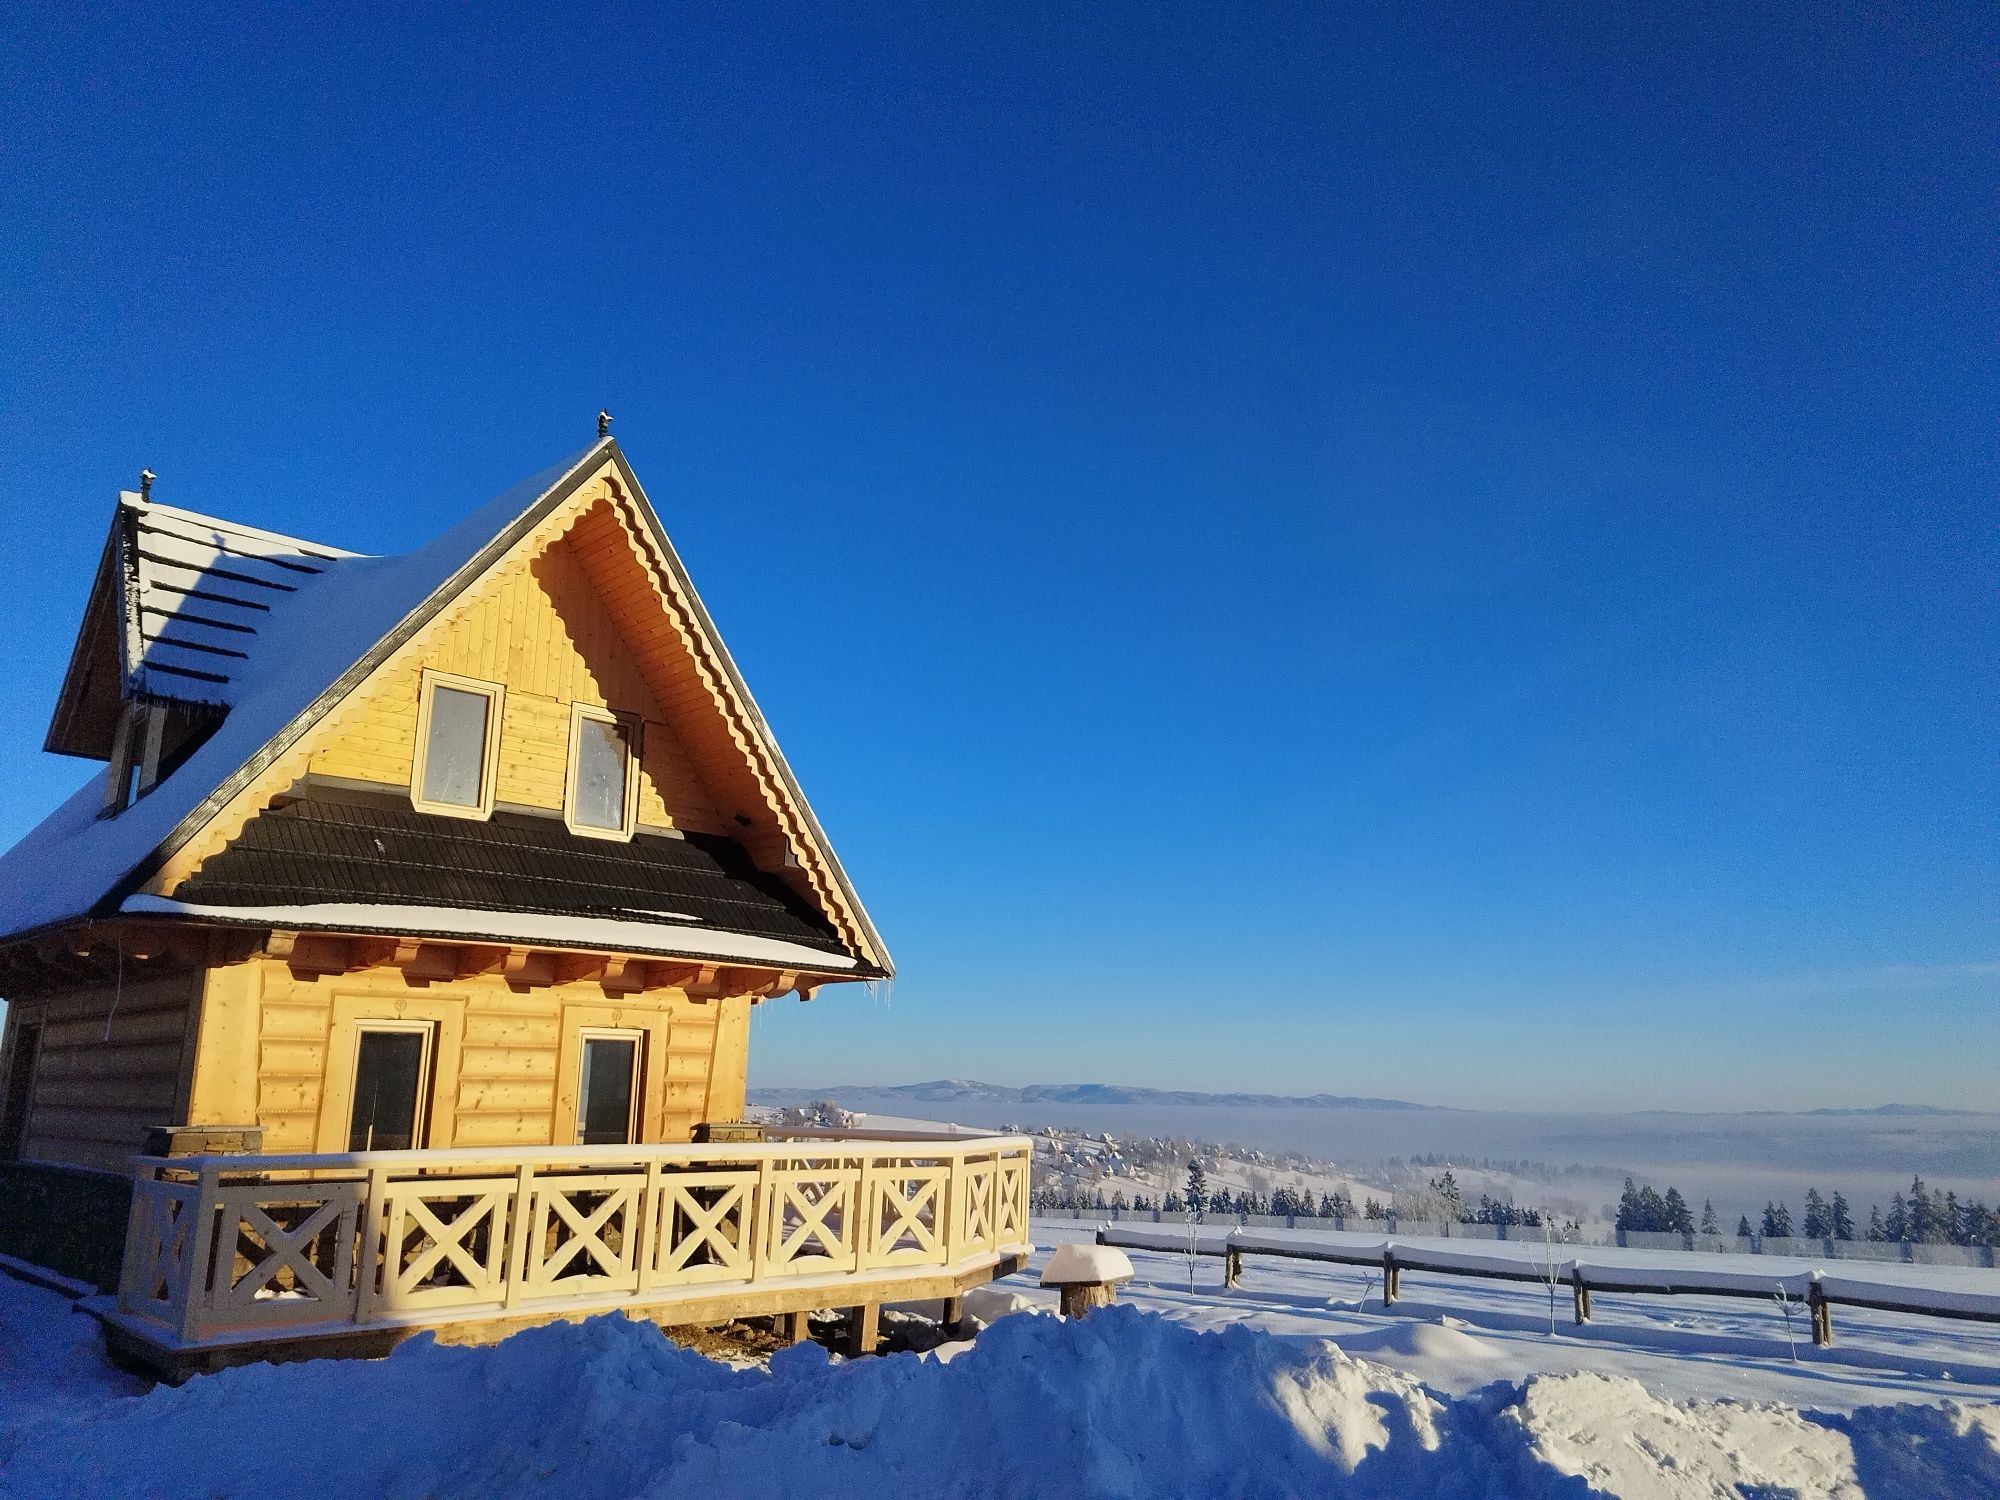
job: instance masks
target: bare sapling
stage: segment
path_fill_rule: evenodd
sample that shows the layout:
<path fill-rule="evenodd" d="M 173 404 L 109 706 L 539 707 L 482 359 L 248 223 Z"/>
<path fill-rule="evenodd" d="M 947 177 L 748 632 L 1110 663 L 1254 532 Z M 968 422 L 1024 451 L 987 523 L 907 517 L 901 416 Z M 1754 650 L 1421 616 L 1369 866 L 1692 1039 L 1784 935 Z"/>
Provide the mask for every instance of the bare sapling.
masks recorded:
<path fill-rule="evenodd" d="M 1790 1301 L 1783 1283 L 1776 1283 L 1775 1298 L 1784 1316 L 1788 1341 L 1793 1362 L 1797 1362 L 1798 1356 Z"/>

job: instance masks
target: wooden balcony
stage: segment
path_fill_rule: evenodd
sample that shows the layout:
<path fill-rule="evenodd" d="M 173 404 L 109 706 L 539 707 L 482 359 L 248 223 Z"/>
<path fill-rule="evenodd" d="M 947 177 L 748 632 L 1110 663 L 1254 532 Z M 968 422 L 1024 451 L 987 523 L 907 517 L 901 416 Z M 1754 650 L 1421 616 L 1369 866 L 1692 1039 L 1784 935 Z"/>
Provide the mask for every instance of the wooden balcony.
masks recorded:
<path fill-rule="evenodd" d="M 270 1355 L 378 1351 L 418 1328 L 475 1342 L 535 1322 L 615 1310 L 668 1325 L 947 1296 L 1018 1268 L 1027 1254 L 1030 1144 L 1024 1137 L 892 1136 L 805 1131 L 760 1143 L 438 1150 L 283 1156 L 225 1155 L 137 1159 L 126 1251 L 118 1294 L 93 1306 L 120 1351 L 169 1373 Z"/>

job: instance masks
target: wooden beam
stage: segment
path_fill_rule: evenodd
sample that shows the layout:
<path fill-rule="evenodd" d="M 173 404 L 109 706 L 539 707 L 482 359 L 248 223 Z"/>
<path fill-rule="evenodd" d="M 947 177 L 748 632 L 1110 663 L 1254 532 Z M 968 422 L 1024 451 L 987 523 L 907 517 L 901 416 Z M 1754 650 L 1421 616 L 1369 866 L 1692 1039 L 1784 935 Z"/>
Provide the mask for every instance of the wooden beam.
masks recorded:
<path fill-rule="evenodd" d="M 605 991 L 615 993 L 630 993 L 643 990 L 646 986 L 648 975 L 648 966 L 644 961 L 624 956 L 615 956 L 607 959 L 597 980 Z"/>
<path fill-rule="evenodd" d="M 350 944 L 346 937 L 338 934 L 277 929 L 272 932 L 265 948 L 270 955 L 283 961 L 298 974 L 343 974 L 349 966 Z"/>
<path fill-rule="evenodd" d="M 521 987 L 536 987 L 555 983 L 556 970 L 555 954 L 527 947 L 514 947 L 507 950 L 499 970 L 509 985 Z"/>
<path fill-rule="evenodd" d="M 410 980 L 432 980 L 447 981 L 458 977 L 460 970 L 460 950 L 448 945 L 417 942 L 399 944 L 396 962 Z"/>
<path fill-rule="evenodd" d="M 500 971 L 508 955 L 508 950 L 496 947 L 469 945 L 458 949 L 457 977 L 474 977 Z"/>
<path fill-rule="evenodd" d="M 599 978 L 605 971 L 608 962 L 604 955 L 565 953 L 557 956 L 554 961 L 554 972 L 558 983 L 583 982 Z"/>

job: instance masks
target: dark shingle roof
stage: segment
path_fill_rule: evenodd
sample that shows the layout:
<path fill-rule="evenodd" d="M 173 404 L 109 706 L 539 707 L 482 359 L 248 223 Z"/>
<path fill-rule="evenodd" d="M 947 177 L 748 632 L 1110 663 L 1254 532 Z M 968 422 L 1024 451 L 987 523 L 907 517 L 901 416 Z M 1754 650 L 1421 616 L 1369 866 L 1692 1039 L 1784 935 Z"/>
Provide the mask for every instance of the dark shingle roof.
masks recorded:
<path fill-rule="evenodd" d="M 226 849 L 208 860 L 174 895 L 190 905 L 254 907 L 327 903 L 432 906 L 645 920 L 678 917 L 701 929 L 784 940 L 839 954 L 848 952 L 827 923 L 781 881 L 756 869 L 741 846 L 725 838 L 696 834 L 674 837 L 640 833 L 628 843 L 577 836 L 556 820 L 498 814 L 488 822 L 439 817 L 400 806 L 307 798 L 259 813 Z"/>

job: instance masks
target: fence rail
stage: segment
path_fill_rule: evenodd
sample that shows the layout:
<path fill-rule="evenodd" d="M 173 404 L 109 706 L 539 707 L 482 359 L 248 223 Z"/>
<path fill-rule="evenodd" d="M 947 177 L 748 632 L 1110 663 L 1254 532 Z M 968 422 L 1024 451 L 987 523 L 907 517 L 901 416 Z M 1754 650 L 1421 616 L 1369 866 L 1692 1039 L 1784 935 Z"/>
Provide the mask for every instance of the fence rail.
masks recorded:
<path fill-rule="evenodd" d="M 1577 1325 L 1590 1321 L 1592 1291 L 1639 1295 L 1692 1295 L 1796 1300 L 1810 1309 L 1814 1343 L 1824 1347 L 1832 1342 L 1832 1306 L 1840 1305 L 1917 1315 L 2000 1323 L 2000 1293 L 1894 1285 L 1812 1271 L 1775 1274 L 1692 1266 L 1624 1265 L 1556 1257 L 1567 1246 L 1551 1245 L 1545 1262 L 1410 1245 L 1391 1240 L 1345 1245 L 1238 1229 L 1221 1232 L 1106 1224 L 1095 1235 L 1098 1244 L 1224 1259 L 1226 1287 L 1238 1284 L 1245 1254 L 1363 1267 L 1381 1273 L 1385 1305 L 1393 1305 L 1401 1294 L 1400 1275 L 1405 1270 L 1568 1288 Z"/>
<path fill-rule="evenodd" d="M 1572 1246 L 1779 1256 L 1991 1269 L 2000 1264 L 1996 1247 L 1890 1241 L 1843 1240 L 1832 1238 L 1715 1235 L 1614 1231 L 1609 1239 L 1564 1241 Z M 1244 1228 L 1430 1237 L 1478 1242 L 1541 1243 L 1543 1236 L 1539 1227 L 1423 1222 L 1396 1218 L 1370 1219 L 1340 1216 L 1231 1214 L 1212 1215 L 1207 1222 Z M 1156 1209 L 1074 1209 L 1043 1206 L 1035 1209 L 1033 1217 L 1055 1220 L 1179 1225 L 1185 1216 Z"/>
<path fill-rule="evenodd" d="M 1023 1137 L 850 1138 L 813 1131 L 799 1138 L 759 1143 L 380 1152 L 351 1154 L 138 1158 L 116 1310 L 183 1348 L 267 1336 L 560 1311 L 586 1302 L 594 1308 L 895 1273 L 962 1272 L 1027 1250 L 1030 1143 Z"/>

